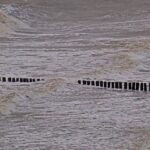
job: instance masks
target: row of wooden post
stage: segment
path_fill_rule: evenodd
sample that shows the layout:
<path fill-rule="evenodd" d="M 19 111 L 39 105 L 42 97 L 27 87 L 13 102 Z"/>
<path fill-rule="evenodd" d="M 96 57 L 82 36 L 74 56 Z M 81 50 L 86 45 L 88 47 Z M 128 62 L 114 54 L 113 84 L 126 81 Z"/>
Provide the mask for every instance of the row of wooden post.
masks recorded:
<path fill-rule="evenodd" d="M 118 82 L 104 81 L 84 80 L 78 80 L 78 84 L 87 85 L 95 86 L 105 88 L 118 89 L 122 89 L 136 91 L 150 91 L 150 83 L 136 82 Z"/>
<path fill-rule="evenodd" d="M 41 79 L 37 78 L 38 79 L 32 78 L 20 78 L 10 77 L 6 78 L 8 77 L 2 77 L 1 76 L 0 81 L 5 82 L 23 82 L 27 83 L 28 82 L 33 82 L 42 81 L 45 79 Z"/>

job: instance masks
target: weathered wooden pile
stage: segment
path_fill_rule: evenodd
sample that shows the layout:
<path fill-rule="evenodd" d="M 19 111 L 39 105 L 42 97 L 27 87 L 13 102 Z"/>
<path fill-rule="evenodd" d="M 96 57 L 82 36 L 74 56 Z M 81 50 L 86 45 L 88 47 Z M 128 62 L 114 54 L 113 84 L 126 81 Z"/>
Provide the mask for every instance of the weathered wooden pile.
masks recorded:
<path fill-rule="evenodd" d="M 115 89 L 125 90 L 140 91 L 150 91 L 150 83 L 140 82 L 121 82 L 115 81 L 113 82 L 109 81 L 105 81 L 89 80 L 78 80 L 78 84 L 93 86 L 94 86 L 102 88 Z"/>
<path fill-rule="evenodd" d="M 11 77 L 0 77 L 0 81 L 3 82 L 17 82 L 26 83 L 31 82 L 29 83 L 34 82 L 44 81 L 44 79 L 36 78 L 25 78 Z"/>

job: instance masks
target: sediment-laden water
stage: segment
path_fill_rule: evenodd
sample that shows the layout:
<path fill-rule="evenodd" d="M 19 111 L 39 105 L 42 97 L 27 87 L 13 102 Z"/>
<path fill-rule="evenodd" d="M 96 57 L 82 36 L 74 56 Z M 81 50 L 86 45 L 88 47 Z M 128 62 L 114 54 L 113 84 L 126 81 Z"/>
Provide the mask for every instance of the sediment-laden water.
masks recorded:
<path fill-rule="evenodd" d="M 38 84 L 34 83 L 23 85 L 20 83 L 17 85 L 13 83 L 0 83 L 0 150 L 102 150 L 148 150 L 150 141 L 150 92 L 135 92 L 96 88 L 77 84 L 78 79 L 83 79 L 121 81 L 134 81 L 150 82 L 150 56 L 149 52 L 150 46 L 149 30 L 150 17 L 149 10 L 150 2 L 147 0 L 136 0 L 128 1 L 110 0 L 106 1 L 100 0 L 86 0 L 81 1 L 66 0 L 58 1 L 54 0 L 50 1 L 46 0 L 27 0 L 23 1 L 11 0 L 1 0 L 0 5 L 1 10 L 0 14 L 0 72 L 1 76 L 24 77 L 38 77 L 45 78 L 44 82 Z"/>

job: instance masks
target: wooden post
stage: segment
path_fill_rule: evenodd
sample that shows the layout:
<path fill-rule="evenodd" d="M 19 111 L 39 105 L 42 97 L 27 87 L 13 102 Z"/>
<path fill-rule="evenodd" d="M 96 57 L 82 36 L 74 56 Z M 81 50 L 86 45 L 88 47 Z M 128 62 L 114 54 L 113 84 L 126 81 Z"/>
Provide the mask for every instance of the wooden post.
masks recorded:
<path fill-rule="evenodd" d="M 99 86 L 100 85 L 98 80 L 97 82 L 96 80 L 96 86 Z"/>

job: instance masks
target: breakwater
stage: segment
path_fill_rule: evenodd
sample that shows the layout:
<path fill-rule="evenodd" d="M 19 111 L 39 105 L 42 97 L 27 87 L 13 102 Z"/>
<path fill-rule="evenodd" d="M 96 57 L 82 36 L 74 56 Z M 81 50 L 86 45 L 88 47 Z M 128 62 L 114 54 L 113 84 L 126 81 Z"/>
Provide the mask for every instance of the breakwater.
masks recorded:
<path fill-rule="evenodd" d="M 0 77 L 0 81 L 3 82 L 19 82 L 23 83 L 21 82 L 26 83 L 31 82 L 29 83 L 34 82 L 44 81 L 44 79 L 38 78 L 25 78 L 19 77 L 21 78 L 17 77 Z"/>
<path fill-rule="evenodd" d="M 78 84 L 86 85 L 90 86 L 94 86 L 102 88 L 115 89 L 125 90 L 140 91 L 150 91 L 150 83 L 140 82 L 126 82 L 116 81 L 112 82 L 110 81 L 106 81 L 90 80 L 78 80 Z"/>

